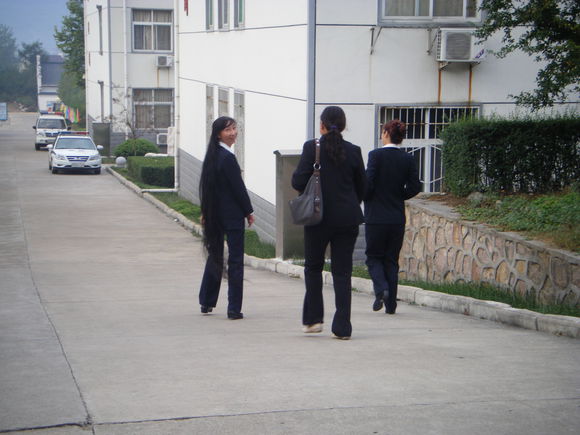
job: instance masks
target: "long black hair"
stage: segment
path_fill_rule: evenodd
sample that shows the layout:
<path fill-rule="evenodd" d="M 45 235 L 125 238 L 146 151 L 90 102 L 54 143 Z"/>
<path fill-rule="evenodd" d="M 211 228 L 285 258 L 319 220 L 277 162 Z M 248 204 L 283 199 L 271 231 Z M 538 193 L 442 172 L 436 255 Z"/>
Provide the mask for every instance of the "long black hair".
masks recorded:
<path fill-rule="evenodd" d="M 216 191 L 217 165 L 217 155 L 220 145 L 219 134 L 228 127 L 237 123 L 233 118 L 223 116 L 216 119 L 212 125 L 212 131 L 203 163 L 199 186 L 199 194 L 203 219 L 203 244 L 206 250 L 210 250 L 214 246 L 223 242 L 220 236 L 221 232 L 220 223 L 217 206 L 217 198 L 220 193 Z"/>
<path fill-rule="evenodd" d="M 322 123 L 328 131 L 323 137 L 326 151 L 331 159 L 335 163 L 339 163 L 345 160 L 346 154 L 343 143 L 343 138 L 341 132 L 346 128 L 346 117 L 344 112 L 339 106 L 328 106 L 323 111 L 320 117 Z"/>

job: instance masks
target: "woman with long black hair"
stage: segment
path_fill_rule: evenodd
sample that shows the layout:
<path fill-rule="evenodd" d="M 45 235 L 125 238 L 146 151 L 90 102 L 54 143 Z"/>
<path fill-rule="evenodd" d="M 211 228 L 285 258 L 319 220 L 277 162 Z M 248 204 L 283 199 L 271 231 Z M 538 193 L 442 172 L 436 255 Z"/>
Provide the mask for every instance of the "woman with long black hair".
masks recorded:
<path fill-rule="evenodd" d="M 199 299 L 202 314 L 211 313 L 217 303 L 223 271 L 224 249 L 224 235 L 227 239 L 228 249 L 228 305 L 227 312 L 228 318 L 234 320 L 244 318 L 241 310 L 243 297 L 244 253 L 245 218 L 250 226 L 254 223 L 253 209 L 241 174 L 241 170 L 232 149 L 237 137 L 237 128 L 236 121 L 229 117 L 220 117 L 213 122 L 211 135 L 203 164 L 199 187 L 201 205 L 203 233 L 203 243 L 208 255 L 200 290 Z"/>
<path fill-rule="evenodd" d="M 336 106 L 330 106 L 325 108 L 320 117 L 320 160 L 321 184 L 323 203 L 323 219 L 318 225 L 304 227 L 305 266 L 304 270 L 306 291 L 303 309 L 303 332 L 308 333 L 321 333 L 324 315 L 322 289 L 323 284 L 322 275 L 326 248 L 330 243 L 331 255 L 331 270 L 333 278 L 336 310 L 332 324 L 332 331 L 335 338 L 350 339 L 352 332 L 352 326 L 350 321 L 351 307 L 351 283 L 353 251 L 363 217 L 360 205 L 364 195 L 366 182 L 364 165 L 360 147 L 344 140 L 341 133 L 346 128 L 346 117 L 343 110 Z M 292 179 L 292 187 L 302 193 L 313 171 L 313 165 L 315 161 L 316 141 L 311 139 L 304 144 L 300 161 Z"/>

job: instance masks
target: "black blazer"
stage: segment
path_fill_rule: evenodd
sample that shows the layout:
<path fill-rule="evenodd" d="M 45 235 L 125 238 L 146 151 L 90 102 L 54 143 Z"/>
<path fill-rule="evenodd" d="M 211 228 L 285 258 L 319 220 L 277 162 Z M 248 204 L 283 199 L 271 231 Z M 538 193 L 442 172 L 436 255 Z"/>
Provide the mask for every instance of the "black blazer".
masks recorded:
<path fill-rule="evenodd" d="M 326 152 L 324 135 L 320 141 L 321 184 L 323 203 L 323 219 L 321 224 L 334 227 L 358 225 L 364 221 L 360 204 L 363 199 L 366 186 L 365 170 L 360 147 L 349 142 L 343 141 L 347 159 L 337 164 L 332 161 Z M 292 187 L 299 192 L 303 192 L 312 173 L 315 159 L 315 140 L 309 140 L 304 145 L 300 161 L 292 177 Z"/>
<path fill-rule="evenodd" d="M 404 201 L 418 194 L 421 190 L 421 186 L 416 165 L 413 157 L 401 149 L 388 147 L 372 150 L 369 154 L 367 169 L 366 173 L 368 184 L 365 200 L 365 223 L 370 224 L 405 224 L 406 220 L 404 205 Z"/>
<path fill-rule="evenodd" d="M 253 212 L 253 210 L 248 193 L 241 175 L 241 170 L 234 154 L 219 145 L 217 156 L 217 175 L 216 179 L 218 196 L 218 215 L 222 226 L 225 230 L 242 229 L 245 227 L 244 219 Z"/>

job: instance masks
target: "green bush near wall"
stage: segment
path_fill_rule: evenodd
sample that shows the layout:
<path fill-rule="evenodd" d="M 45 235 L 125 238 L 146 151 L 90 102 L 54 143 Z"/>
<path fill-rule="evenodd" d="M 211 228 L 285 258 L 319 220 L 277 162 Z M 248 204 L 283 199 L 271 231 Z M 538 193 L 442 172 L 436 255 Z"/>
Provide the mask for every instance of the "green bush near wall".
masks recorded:
<path fill-rule="evenodd" d="M 174 187 L 174 159 L 170 157 L 152 157 L 130 156 L 127 160 L 129 174 L 136 179 L 144 183 L 156 186 L 165 187 Z"/>
<path fill-rule="evenodd" d="M 145 139 L 139 138 L 141 139 L 131 139 L 127 140 L 114 149 L 114 153 L 116 157 L 122 156 L 126 158 L 130 156 L 143 156 L 148 153 L 159 153 L 160 151 L 158 147 L 150 141 Z"/>
<path fill-rule="evenodd" d="M 443 142 L 443 164 L 445 171 L 445 189 L 458 196 L 464 196 L 474 191 L 512 193 L 537 193 L 558 191 L 577 182 L 580 178 L 580 117 L 569 116 L 547 119 L 514 119 L 464 120 L 451 124 L 439 135 Z"/>

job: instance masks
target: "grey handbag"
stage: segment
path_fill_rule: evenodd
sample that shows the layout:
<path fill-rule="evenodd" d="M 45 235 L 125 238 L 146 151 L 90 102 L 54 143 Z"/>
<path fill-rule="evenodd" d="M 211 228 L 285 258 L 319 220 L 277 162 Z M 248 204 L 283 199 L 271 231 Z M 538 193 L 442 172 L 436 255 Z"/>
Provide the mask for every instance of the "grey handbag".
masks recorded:
<path fill-rule="evenodd" d="M 320 170 L 320 147 L 319 140 L 316 138 L 316 153 L 315 162 L 313 165 L 313 172 L 302 194 L 295 198 L 289 201 L 289 206 L 294 224 L 308 226 L 316 225 L 321 222 L 323 209 Z"/>

